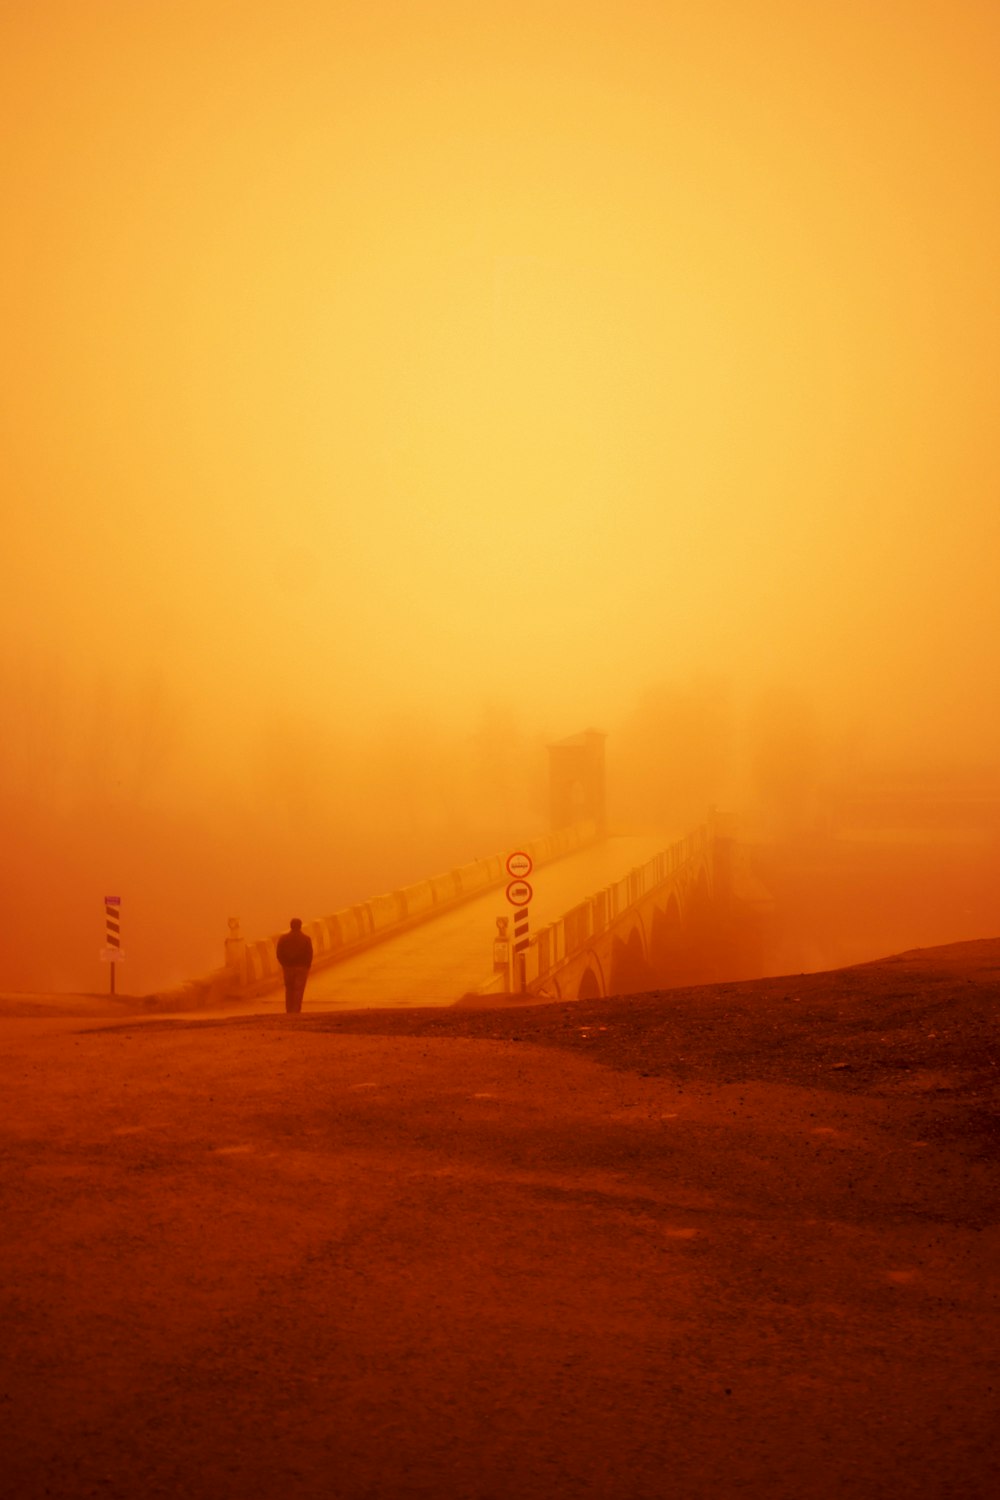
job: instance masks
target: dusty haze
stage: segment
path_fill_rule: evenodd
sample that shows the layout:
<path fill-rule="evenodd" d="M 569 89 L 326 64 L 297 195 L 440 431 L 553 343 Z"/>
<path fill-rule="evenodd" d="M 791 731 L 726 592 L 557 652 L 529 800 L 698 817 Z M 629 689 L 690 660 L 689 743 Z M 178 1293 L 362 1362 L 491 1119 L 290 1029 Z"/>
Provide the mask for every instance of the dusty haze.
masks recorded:
<path fill-rule="evenodd" d="M 475 855 L 546 825 L 544 742 L 591 724 L 608 731 L 613 816 L 672 829 L 713 801 L 754 805 L 789 828 L 815 817 L 817 787 L 875 766 L 944 767 L 954 787 L 990 779 L 1000 758 L 997 456 L 1000 14 L 992 0 L 678 3 L 381 3 L 10 0 L 0 22 L 2 398 L 5 564 L 1 601 L 4 987 L 101 988 L 102 895 L 121 893 L 129 987 L 140 991 L 217 965 L 229 913 L 260 933 Z"/>

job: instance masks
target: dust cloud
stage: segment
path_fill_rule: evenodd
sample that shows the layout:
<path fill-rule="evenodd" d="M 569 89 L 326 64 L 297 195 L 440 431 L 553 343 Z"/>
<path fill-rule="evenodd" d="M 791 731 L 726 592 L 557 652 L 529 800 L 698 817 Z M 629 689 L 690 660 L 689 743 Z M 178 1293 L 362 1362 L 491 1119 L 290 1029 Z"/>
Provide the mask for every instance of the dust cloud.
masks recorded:
<path fill-rule="evenodd" d="M 0 29 L 2 391 L 6 568 L 0 603 L 0 802 L 4 823 L 2 988 L 100 989 L 103 895 L 121 894 L 128 987 L 138 993 L 217 966 L 229 914 L 260 934 L 498 848 L 547 826 L 545 743 L 593 724 L 607 732 L 612 819 L 673 834 L 715 806 L 740 808 L 753 838 L 773 851 L 768 872 L 799 927 L 784 934 L 783 957 L 810 966 L 917 931 L 933 940 L 985 919 L 977 892 L 996 837 L 1000 616 L 996 443 L 1000 15 L 987 3 L 707 4 L 695 7 L 569 3 L 245 4 L 8 5 Z M 845 849 L 930 848 L 925 886 L 912 888 L 913 857 L 893 856 L 869 886 L 876 905 L 899 889 L 899 921 L 875 926 L 845 899 L 849 875 L 798 910 L 811 839 L 837 864 Z"/>

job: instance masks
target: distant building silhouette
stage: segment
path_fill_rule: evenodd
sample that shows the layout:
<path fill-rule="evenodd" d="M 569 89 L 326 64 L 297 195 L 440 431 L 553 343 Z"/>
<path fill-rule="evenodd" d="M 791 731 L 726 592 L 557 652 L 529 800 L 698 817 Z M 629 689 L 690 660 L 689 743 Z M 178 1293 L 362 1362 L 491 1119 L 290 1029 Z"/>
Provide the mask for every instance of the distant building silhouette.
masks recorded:
<path fill-rule="evenodd" d="M 551 827 L 555 830 L 583 820 L 594 819 L 600 835 L 606 832 L 605 733 L 590 729 L 549 745 L 550 769 L 550 807 Z"/>

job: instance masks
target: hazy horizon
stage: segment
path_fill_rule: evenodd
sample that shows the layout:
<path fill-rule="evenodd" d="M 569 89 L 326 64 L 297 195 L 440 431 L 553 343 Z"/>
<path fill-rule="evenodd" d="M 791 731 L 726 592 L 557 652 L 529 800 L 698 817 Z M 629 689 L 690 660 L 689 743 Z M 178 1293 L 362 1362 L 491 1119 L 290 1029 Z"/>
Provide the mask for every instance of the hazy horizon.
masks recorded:
<path fill-rule="evenodd" d="M 9 341 L 0 372 L 8 568 L 0 602 L 0 795 L 5 817 L 3 987 L 100 988 L 101 896 L 120 890 L 141 990 L 219 962 L 226 920 L 356 899 L 546 825 L 544 744 L 590 725 L 607 730 L 613 813 L 664 828 L 710 802 L 802 808 L 816 789 L 876 766 L 943 767 L 959 780 L 1000 766 L 1000 511 L 994 413 L 1000 343 L 1000 10 L 985 2 L 722 3 L 308 3 L 15 3 L 0 22 L 0 301 Z"/>

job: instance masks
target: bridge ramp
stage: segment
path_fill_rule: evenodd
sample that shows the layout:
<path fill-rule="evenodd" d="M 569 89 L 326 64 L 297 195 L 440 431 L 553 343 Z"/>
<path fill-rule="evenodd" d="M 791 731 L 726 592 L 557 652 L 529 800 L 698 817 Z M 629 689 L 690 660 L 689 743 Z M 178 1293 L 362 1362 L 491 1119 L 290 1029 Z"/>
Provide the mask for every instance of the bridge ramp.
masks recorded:
<path fill-rule="evenodd" d="M 380 1007 L 451 1005 L 465 993 L 476 989 L 489 977 L 496 916 L 512 914 L 501 887 L 311 976 L 306 992 L 305 1008 L 312 1011 Z M 649 859 L 677 835 L 663 834 L 609 836 L 606 840 L 539 869 L 530 878 L 535 892 L 531 910 L 532 931 L 558 918 L 571 907 Z M 280 990 L 251 1003 L 254 1010 L 271 1010 L 283 1008 Z"/>

